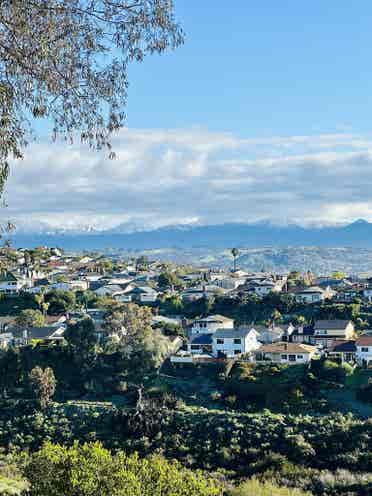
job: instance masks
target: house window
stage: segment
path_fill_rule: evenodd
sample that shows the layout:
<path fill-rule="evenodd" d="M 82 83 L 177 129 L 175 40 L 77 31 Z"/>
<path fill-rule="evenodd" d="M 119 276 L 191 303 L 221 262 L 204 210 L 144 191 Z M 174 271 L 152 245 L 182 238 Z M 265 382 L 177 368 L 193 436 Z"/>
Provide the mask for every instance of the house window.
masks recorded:
<path fill-rule="evenodd" d="M 241 354 L 241 350 L 239 349 L 235 349 L 234 351 L 234 355 L 236 355 Z"/>
<path fill-rule="evenodd" d="M 361 350 L 361 352 L 369 352 L 369 348 L 367 347 L 362 347 Z"/>
<path fill-rule="evenodd" d="M 292 362 L 295 362 L 296 360 L 296 355 L 288 355 L 288 360 Z"/>
<path fill-rule="evenodd" d="M 303 355 L 297 355 L 297 359 L 303 359 Z"/>
<path fill-rule="evenodd" d="M 282 360 L 287 360 L 287 355 L 286 354 L 282 354 L 281 357 Z"/>
<path fill-rule="evenodd" d="M 224 344 L 224 339 L 217 339 L 217 344 Z"/>
<path fill-rule="evenodd" d="M 199 350 L 200 348 L 200 346 L 198 345 L 191 345 L 191 350 Z"/>
<path fill-rule="evenodd" d="M 239 338 L 235 338 L 234 340 L 234 344 L 241 344 L 241 339 Z"/>

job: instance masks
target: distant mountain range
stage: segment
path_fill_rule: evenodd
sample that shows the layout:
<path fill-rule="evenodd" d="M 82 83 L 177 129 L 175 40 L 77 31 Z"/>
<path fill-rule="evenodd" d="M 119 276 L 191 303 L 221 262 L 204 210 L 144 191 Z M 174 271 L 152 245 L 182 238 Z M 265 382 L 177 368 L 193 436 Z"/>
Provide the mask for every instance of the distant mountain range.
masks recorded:
<path fill-rule="evenodd" d="M 267 223 L 255 224 L 247 224 L 233 223 L 214 225 L 187 225 L 166 227 L 153 230 L 128 232 L 122 232 L 120 226 L 112 230 L 102 231 L 87 230 L 79 232 L 60 232 L 14 233 L 11 237 L 13 244 L 18 247 L 30 247 L 39 245 L 56 246 L 71 250 L 103 250 L 110 249 L 137 250 L 167 248 L 178 248 L 182 249 L 197 248 L 222 249 L 232 247 L 286 247 L 307 246 L 332 247 L 372 248 L 372 224 L 364 220 L 358 220 L 350 224 L 341 226 L 311 227 L 303 227 L 296 225 L 278 226 Z"/>

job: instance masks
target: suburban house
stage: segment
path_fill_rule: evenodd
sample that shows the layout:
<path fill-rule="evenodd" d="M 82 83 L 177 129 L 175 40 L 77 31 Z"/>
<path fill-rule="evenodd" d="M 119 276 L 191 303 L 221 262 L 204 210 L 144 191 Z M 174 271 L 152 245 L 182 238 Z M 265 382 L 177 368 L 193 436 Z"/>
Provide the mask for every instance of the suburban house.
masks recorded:
<path fill-rule="evenodd" d="M 314 333 L 314 327 L 311 325 L 304 326 L 300 325 L 294 329 L 290 337 L 290 341 L 294 343 L 301 343 L 314 345 L 315 344 Z"/>
<path fill-rule="evenodd" d="M 30 327 L 22 331 L 20 337 L 16 338 L 16 343 L 23 345 L 31 344 L 32 341 L 38 341 L 55 342 L 62 341 L 64 333 L 66 328 L 64 324 L 59 326 L 52 326 L 34 327 Z"/>
<path fill-rule="evenodd" d="M 216 279 L 214 279 L 214 284 L 217 286 L 222 288 L 226 290 L 234 290 L 241 285 L 244 284 L 244 280 L 233 277 L 226 276 Z"/>
<path fill-rule="evenodd" d="M 372 367 L 372 335 L 361 335 L 356 341 L 356 359 L 358 364 L 362 366 L 368 367 Z"/>
<path fill-rule="evenodd" d="M 183 301 L 187 301 L 191 302 L 203 298 L 213 297 L 214 296 L 223 294 L 225 291 L 223 288 L 213 284 L 208 285 L 193 287 L 187 289 L 183 291 L 180 295 Z"/>
<path fill-rule="evenodd" d="M 149 303 L 153 303 L 157 300 L 159 293 L 154 289 L 148 286 L 143 286 L 139 287 L 135 287 L 129 291 L 122 291 L 119 298 L 115 298 L 119 301 L 124 302 Z"/>
<path fill-rule="evenodd" d="M 327 348 L 332 347 L 334 340 L 352 340 L 355 336 L 355 329 L 354 325 L 351 321 L 347 320 L 319 320 L 315 321 L 314 328 L 314 344 Z"/>
<path fill-rule="evenodd" d="M 192 354 L 212 354 L 213 348 L 213 340 L 212 338 L 213 334 L 196 334 L 191 337 L 187 345 L 188 352 Z"/>
<path fill-rule="evenodd" d="M 363 297 L 369 301 L 372 301 L 372 286 L 368 285 L 363 291 Z"/>
<path fill-rule="evenodd" d="M 89 282 L 87 280 L 81 279 L 77 279 L 75 280 L 69 280 L 57 282 L 50 284 L 48 289 L 53 289 L 65 291 L 84 291 L 88 290 L 89 286 Z"/>
<path fill-rule="evenodd" d="M 191 330 L 191 334 L 201 334 L 199 333 L 208 334 L 213 333 L 220 329 L 234 329 L 234 320 L 217 314 L 213 315 L 207 317 L 195 320 L 192 325 Z"/>
<path fill-rule="evenodd" d="M 240 296 L 255 294 L 260 297 L 264 297 L 273 292 L 276 293 L 281 292 L 285 283 L 285 279 L 257 278 L 259 279 L 248 280 L 243 284 L 237 287 L 234 293 Z"/>
<path fill-rule="evenodd" d="M 272 292 L 276 293 L 281 292 L 283 287 L 284 281 L 263 280 L 265 281 L 259 281 L 250 284 L 251 287 L 255 293 L 256 294 L 261 297 L 267 296 L 268 294 Z"/>
<path fill-rule="evenodd" d="M 258 337 L 258 341 L 264 344 L 268 344 L 281 341 L 285 339 L 292 334 L 294 328 L 292 324 L 286 325 L 277 325 L 273 324 L 269 326 L 259 325 L 255 325 L 252 327 L 257 331 Z"/>
<path fill-rule="evenodd" d="M 306 288 L 297 290 L 293 292 L 294 299 L 295 297 L 296 302 L 308 304 L 315 303 L 328 299 L 332 298 L 334 292 L 328 287 L 323 289 L 318 286 L 314 286 Z"/>
<path fill-rule="evenodd" d="M 0 293 L 15 294 L 19 292 L 24 288 L 28 286 L 26 279 L 18 276 L 8 271 L 0 272 Z"/>
<path fill-rule="evenodd" d="M 258 333 L 252 328 L 245 328 L 232 329 L 218 329 L 212 336 L 212 352 L 215 357 L 225 357 L 229 358 L 234 357 L 251 352 L 258 349 L 261 345 L 257 339 Z"/>
<path fill-rule="evenodd" d="M 115 296 L 120 295 L 125 292 L 124 291 L 122 287 L 120 285 L 114 284 L 108 284 L 100 287 L 94 291 L 98 296 L 103 296 L 117 297 Z"/>
<path fill-rule="evenodd" d="M 334 341 L 327 353 L 330 358 L 339 359 L 341 363 L 346 362 L 350 362 L 352 363 L 356 361 L 356 353 L 357 349 L 355 340 L 340 340 L 338 341 Z"/>
<path fill-rule="evenodd" d="M 267 362 L 267 361 L 275 363 L 292 365 L 297 364 L 304 364 L 309 363 L 312 358 L 317 354 L 317 348 L 314 346 L 302 344 L 283 342 L 264 345 L 254 352 L 255 360 L 258 363 Z"/>

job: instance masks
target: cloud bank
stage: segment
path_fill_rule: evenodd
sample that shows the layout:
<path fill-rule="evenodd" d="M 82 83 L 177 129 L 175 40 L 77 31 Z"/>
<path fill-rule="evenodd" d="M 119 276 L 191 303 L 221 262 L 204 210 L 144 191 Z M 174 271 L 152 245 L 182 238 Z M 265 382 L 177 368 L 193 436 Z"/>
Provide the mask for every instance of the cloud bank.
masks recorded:
<path fill-rule="evenodd" d="M 90 226 L 96 229 L 109 229 L 122 224 L 128 229 L 139 227 L 150 228 L 173 224 L 195 223 L 210 224 L 229 222 L 253 222 L 269 220 L 275 223 L 293 222 L 298 224 L 347 222 L 359 217 L 372 221 L 372 136 L 362 136 L 349 133 L 246 139 L 227 133 L 216 133 L 200 128 L 183 130 L 142 130 L 124 129 L 113 138 L 113 146 L 118 158 L 110 161 L 104 153 L 95 153 L 79 145 L 53 144 L 32 144 L 26 151 L 24 160 L 13 163 L 5 197 L 9 208 L 1 210 L 3 219 L 12 219 L 19 227 L 32 230 L 38 227 L 80 229 Z"/>

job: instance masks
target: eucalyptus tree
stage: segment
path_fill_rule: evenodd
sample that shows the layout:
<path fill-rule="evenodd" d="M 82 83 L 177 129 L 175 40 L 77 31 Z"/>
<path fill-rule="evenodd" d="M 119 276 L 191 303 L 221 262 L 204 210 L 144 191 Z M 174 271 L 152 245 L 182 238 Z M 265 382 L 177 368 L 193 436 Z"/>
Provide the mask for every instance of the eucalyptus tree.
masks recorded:
<path fill-rule="evenodd" d="M 45 118 L 51 122 L 51 132 L 54 139 L 58 137 L 71 141 L 77 137 L 94 149 L 108 148 L 111 155 L 110 134 L 124 125 L 128 88 L 128 65 L 133 61 L 142 61 L 147 54 L 160 53 L 169 48 L 175 48 L 183 43 L 183 34 L 174 17 L 174 8 L 172 0 L 1 0 L 0 5 L 0 185 L 2 189 L 8 174 L 10 157 L 21 158 L 23 149 L 34 136 L 35 118 Z"/>

